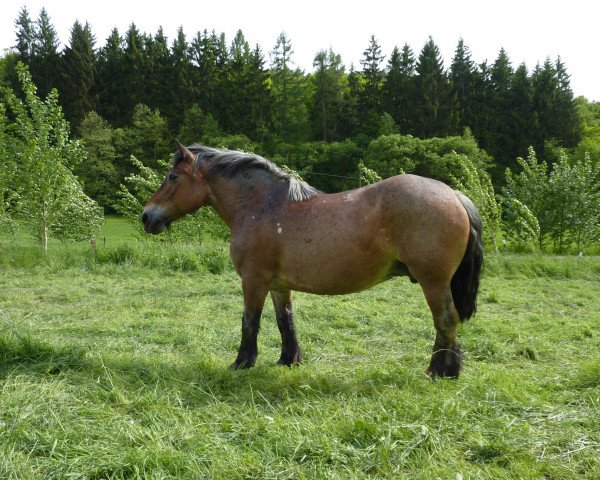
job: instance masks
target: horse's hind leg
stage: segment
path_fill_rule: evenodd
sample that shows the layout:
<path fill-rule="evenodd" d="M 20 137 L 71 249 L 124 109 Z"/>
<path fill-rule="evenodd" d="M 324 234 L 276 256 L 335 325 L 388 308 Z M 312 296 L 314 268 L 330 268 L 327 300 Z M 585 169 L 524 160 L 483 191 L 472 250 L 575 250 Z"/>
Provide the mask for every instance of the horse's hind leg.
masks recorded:
<path fill-rule="evenodd" d="M 302 353 L 297 340 L 294 324 L 292 308 L 291 294 L 290 290 L 279 291 L 271 290 L 271 296 L 275 310 L 276 318 L 282 341 L 282 346 L 281 355 L 277 363 L 288 366 L 301 363 L 302 357 Z"/>
<path fill-rule="evenodd" d="M 458 378 L 462 365 L 462 354 L 457 341 L 456 329 L 459 322 L 459 315 L 454 305 L 450 285 L 426 285 L 421 285 L 433 316 L 434 323 L 436 330 L 436 336 L 430 364 L 427 373 L 432 377 L 443 377 Z"/>

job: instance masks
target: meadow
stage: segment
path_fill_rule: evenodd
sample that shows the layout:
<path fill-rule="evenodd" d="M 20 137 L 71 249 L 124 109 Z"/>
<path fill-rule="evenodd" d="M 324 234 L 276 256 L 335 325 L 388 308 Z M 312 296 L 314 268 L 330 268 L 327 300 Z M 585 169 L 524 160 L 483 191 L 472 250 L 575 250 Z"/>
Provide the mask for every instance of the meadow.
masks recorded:
<path fill-rule="evenodd" d="M 229 371 L 239 346 L 242 303 L 240 283 L 229 262 L 226 245 L 215 241 L 196 246 L 142 241 L 122 220 L 110 219 L 93 255 L 89 246 L 52 244 L 47 255 L 33 245 L 0 240 L 0 479 L 75 479 L 287 479 L 353 478 L 476 479 L 600 479 L 600 258 L 520 255 L 487 255 L 477 315 L 459 329 L 466 364 L 459 380 L 430 380 L 425 374 L 434 338 L 432 320 L 419 287 L 400 277 L 354 296 L 326 297 L 295 293 L 296 322 L 305 360 L 301 366 L 290 368 L 275 366 L 281 344 L 271 305 L 267 305 L 263 316 L 257 367 L 246 371 Z"/>

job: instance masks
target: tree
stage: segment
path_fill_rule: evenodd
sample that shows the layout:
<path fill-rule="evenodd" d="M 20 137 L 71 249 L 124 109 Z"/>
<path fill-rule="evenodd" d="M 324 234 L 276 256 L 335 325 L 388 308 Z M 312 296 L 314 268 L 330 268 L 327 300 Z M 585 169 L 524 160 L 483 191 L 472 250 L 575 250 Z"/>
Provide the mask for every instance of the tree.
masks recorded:
<path fill-rule="evenodd" d="M 381 54 L 381 48 L 374 35 L 371 35 L 367 49 L 363 53 L 363 58 L 360 62 L 363 68 L 362 75 L 364 83 L 359 100 L 360 111 L 363 119 L 367 118 L 370 112 L 381 113 L 381 91 L 384 75 L 381 64 L 385 56 Z"/>
<path fill-rule="evenodd" d="M 121 73 L 120 82 L 122 90 L 125 95 L 122 99 L 124 103 L 124 113 L 126 116 L 132 114 L 135 106 L 146 101 L 147 95 L 146 85 L 144 79 L 144 68 L 146 62 L 144 58 L 144 41 L 139 31 L 133 22 L 125 34 L 125 44 L 123 52 L 123 69 Z"/>
<path fill-rule="evenodd" d="M 492 86 L 491 107 L 493 112 L 490 128 L 488 134 L 491 144 L 489 147 L 490 152 L 496 160 L 498 167 L 496 178 L 500 178 L 502 172 L 513 160 L 509 153 L 510 152 L 511 132 L 510 89 L 514 74 L 508 55 L 502 47 L 498 56 L 491 68 L 490 74 L 490 78 Z"/>
<path fill-rule="evenodd" d="M 287 142 L 301 138 L 305 138 L 306 131 L 308 126 L 306 89 L 304 85 L 305 79 L 301 70 L 292 68 L 293 64 L 292 57 L 293 53 L 292 44 L 284 32 L 278 36 L 276 44 L 271 53 L 271 95 L 273 102 L 274 130 Z"/>
<path fill-rule="evenodd" d="M 34 54 L 31 60 L 30 66 L 31 74 L 39 90 L 41 97 L 45 97 L 52 89 L 56 87 L 59 79 L 59 55 L 58 51 L 59 41 L 57 33 L 45 8 L 42 8 L 36 23 L 37 28 L 34 37 Z"/>
<path fill-rule="evenodd" d="M 171 93 L 170 103 L 164 107 L 168 110 L 163 111 L 169 119 L 173 129 L 180 125 L 186 108 L 192 103 L 192 92 L 191 65 L 188 42 L 181 26 L 177 29 L 177 35 L 172 45 L 171 52 L 171 78 L 169 82 L 163 82 L 163 88 L 169 89 Z"/>
<path fill-rule="evenodd" d="M 115 165 L 117 156 L 115 145 L 114 131 L 108 122 L 92 110 L 84 116 L 79 128 L 79 133 L 86 155 L 86 159 L 75 167 L 74 171 L 82 185 L 85 193 L 94 200 L 108 212 L 113 211 L 116 195 L 119 185 L 119 173 Z"/>
<path fill-rule="evenodd" d="M 126 129 L 126 141 L 127 149 L 124 153 L 128 153 L 140 159 L 146 165 L 153 168 L 158 167 L 158 161 L 164 159 L 169 158 L 172 152 L 172 140 L 170 136 L 167 122 L 158 109 L 153 110 L 146 105 L 142 104 L 137 104 L 134 109 L 130 128 Z"/>
<path fill-rule="evenodd" d="M 575 147 L 582 137 L 581 125 L 574 100 L 574 95 L 570 85 L 570 75 L 567 74 L 566 68 L 559 56 L 555 63 L 555 68 L 557 79 L 557 89 L 552 108 L 552 122 L 551 135 L 558 140 L 560 144 L 567 148 L 571 148 Z"/>
<path fill-rule="evenodd" d="M 506 168 L 506 186 L 502 189 L 504 199 L 509 202 L 515 199 L 521 204 L 527 207 L 527 211 L 531 213 L 536 219 L 538 224 L 539 235 L 537 239 L 538 247 L 542 248 L 546 236 L 550 229 L 550 222 L 547 205 L 549 194 L 548 169 L 547 164 L 543 161 L 539 162 L 534 149 L 529 147 L 528 152 L 528 156 L 525 158 L 518 157 L 517 162 L 521 168 L 520 174 L 514 174 L 510 169 Z"/>
<path fill-rule="evenodd" d="M 98 99 L 98 113 L 112 124 L 116 126 L 123 126 L 129 119 L 125 114 L 128 102 L 127 99 L 127 93 L 123 86 L 123 82 L 125 75 L 125 69 L 123 47 L 123 39 L 115 27 L 106 41 L 104 47 L 100 49 L 98 56 L 97 67 L 96 84 L 94 89 L 96 98 Z"/>
<path fill-rule="evenodd" d="M 503 172 L 497 172 L 497 178 L 501 177 L 500 173 L 504 174 L 504 169 L 508 167 L 514 170 L 516 166 L 514 159 L 524 156 L 527 152 L 529 146 L 533 144 L 537 135 L 538 124 L 532 105 L 533 90 L 529 76 L 525 64 L 521 64 L 515 71 L 510 83 L 506 102 L 507 112 L 506 123 L 506 150 L 503 157 L 510 160 L 498 163 Z"/>
<path fill-rule="evenodd" d="M 475 122 L 474 118 L 476 114 L 474 110 L 474 101 L 476 85 L 476 78 L 475 65 L 472 59 L 469 49 L 461 38 L 457 46 L 454 57 L 451 64 L 450 71 L 451 94 L 457 111 L 457 120 L 460 127 L 463 128 L 467 127 L 472 128 Z"/>
<path fill-rule="evenodd" d="M 447 76 L 443 68 L 443 61 L 438 47 L 430 36 L 419 56 L 416 67 L 416 79 L 415 102 L 417 106 L 415 120 L 415 133 L 422 138 L 437 136 L 445 136 L 456 132 L 457 128 L 456 117 L 453 115 L 455 111 L 450 94 L 450 87 Z"/>
<path fill-rule="evenodd" d="M 414 90 L 414 70 L 415 58 L 409 46 L 406 43 L 401 51 L 395 46 L 389 59 L 384 83 L 382 87 L 382 94 L 383 110 L 389 114 L 399 127 L 402 133 L 412 133 L 411 125 L 414 112 L 412 101 Z"/>
<path fill-rule="evenodd" d="M 528 157 L 517 159 L 523 170 L 517 175 L 507 170 L 507 184 L 503 191 L 504 198 L 509 202 L 516 200 L 527 208 L 536 219 L 539 225 L 539 236 L 536 241 L 541 249 L 547 240 L 551 240 L 556 251 L 563 254 L 569 243 L 573 242 L 578 249 L 598 240 L 600 233 L 600 189 L 596 180 L 600 169 L 591 162 L 589 156 L 582 160 L 569 158 L 563 151 L 550 172 L 547 164 L 544 160 L 538 161 L 534 150 L 530 147 Z M 509 227 L 515 222 L 509 218 Z"/>
<path fill-rule="evenodd" d="M 312 97 L 311 120 L 315 137 L 320 138 L 324 141 L 340 139 L 340 118 L 342 111 L 344 82 L 344 67 L 340 56 L 329 49 L 329 51 L 322 50 L 317 53 L 314 59 L 313 64 L 315 71 L 312 77 L 314 92 Z"/>
<path fill-rule="evenodd" d="M 198 104 L 193 104 L 185 111 L 183 120 L 178 135 L 178 140 L 185 144 L 190 144 L 200 142 L 206 144 L 211 143 L 211 139 L 219 137 L 222 135 L 219 125 L 215 118 L 209 113 L 205 114 Z"/>
<path fill-rule="evenodd" d="M 74 165 L 85 156 L 80 143 L 69 139 L 69 129 L 58 103 L 58 94 L 54 88 L 43 102 L 36 94 L 36 88 L 26 67 L 19 62 L 18 71 L 25 98 L 21 100 L 10 90 L 5 88 L 2 92 L 3 102 L 8 108 L 12 121 L 8 128 L 8 132 L 18 146 L 14 151 L 15 161 L 19 168 L 15 170 L 13 179 L 18 195 L 17 209 L 30 230 L 46 251 L 48 247 L 48 241 L 51 236 L 64 240 L 76 240 L 92 238 L 98 232 L 103 220 L 101 208 L 92 200 L 83 193 L 81 186 L 72 172 Z"/>
<path fill-rule="evenodd" d="M 95 80 L 95 65 L 96 61 L 94 48 L 95 40 L 88 22 L 83 26 L 76 20 L 71 30 L 71 36 L 69 44 L 64 50 L 62 58 L 62 79 L 61 83 L 62 101 L 66 117 L 73 125 L 78 126 L 87 112 L 94 110 L 95 104 L 91 91 Z"/>
<path fill-rule="evenodd" d="M 15 46 L 21 61 L 26 64 L 29 65 L 35 55 L 36 41 L 36 30 L 34 22 L 30 18 L 29 13 L 25 5 L 20 10 L 18 17 L 15 21 L 17 42 Z"/>

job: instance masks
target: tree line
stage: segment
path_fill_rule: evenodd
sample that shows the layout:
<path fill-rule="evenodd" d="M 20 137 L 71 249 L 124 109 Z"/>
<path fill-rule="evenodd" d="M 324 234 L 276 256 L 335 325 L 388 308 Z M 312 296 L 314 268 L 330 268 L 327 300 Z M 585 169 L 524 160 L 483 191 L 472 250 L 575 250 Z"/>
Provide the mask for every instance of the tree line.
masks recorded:
<path fill-rule="evenodd" d="M 281 145 L 315 141 L 334 142 L 351 138 L 360 146 L 389 131 L 424 138 L 460 135 L 468 126 L 479 143 L 495 160 L 494 182 L 502 182 L 505 167 L 517 168 L 516 158 L 527 154 L 530 145 L 543 157 L 549 143 L 572 149 L 581 139 L 581 126 L 565 66 L 559 58 L 554 61 L 547 59 L 529 72 L 524 63 L 514 68 L 504 48 L 493 62 L 476 63 L 462 39 L 458 43 L 449 67 L 445 68 L 439 48 L 430 37 L 417 56 L 408 44 L 384 54 L 374 35 L 370 38 L 358 68 L 344 66 L 341 56 L 330 49 L 316 52 L 312 72 L 304 72 L 294 65 L 292 41 L 281 33 L 267 55 L 260 45 L 251 46 L 240 29 L 229 43 L 224 34 L 205 30 L 188 37 L 180 26 L 174 39 L 169 41 L 161 28 L 154 34 L 143 33 L 132 23 L 125 33 L 114 28 L 102 46 L 98 46 L 90 24 L 74 21 L 67 45 L 61 51 L 59 38 L 46 10 L 42 9 L 35 22 L 24 6 L 16 19 L 16 42 L 14 53 L 4 58 L 3 81 L 13 88 L 18 87 L 14 66 L 19 59 L 28 66 L 42 98 L 56 86 L 67 119 L 78 134 L 85 114 L 93 110 L 115 128 L 130 126 L 137 106 L 142 104 L 159 111 L 171 136 L 178 135 L 188 113 L 228 134 L 243 134 L 273 155 Z"/>

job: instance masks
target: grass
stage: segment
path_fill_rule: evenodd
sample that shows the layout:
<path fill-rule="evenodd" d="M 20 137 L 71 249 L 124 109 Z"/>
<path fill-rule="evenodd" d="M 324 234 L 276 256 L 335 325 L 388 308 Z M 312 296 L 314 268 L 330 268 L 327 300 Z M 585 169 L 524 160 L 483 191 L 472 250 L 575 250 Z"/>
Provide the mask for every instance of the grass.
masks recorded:
<path fill-rule="evenodd" d="M 599 298 L 600 260 L 596 257 L 489 256 L 481 291 L 479 313 L 458 332 L 465 352 L 465 368 L 459 380 L 430 381 L 424 374 L 433 342 L 433 326 L 420 288 L 398 278 L 356 295 L 337 297 L 294 295 L 299 337 L 305 353 L 305 364 L 293 369 L 274 366 L 281 345 L 271 306 L 265 309 L 259 341 L 260 355 L 255 369 L 235 373 L 226 368 L 234 359 L 240 338 L 241 284 L 227 262 L 224 247 L 215 244 L 195 248 L 154 244 L 118 243 L 118 227 L 113 239 L 93 257 L 85 246 L 56 248 L 44 259 L 28 260 L 34 249 L 0 246 L 0 479 L 67 478 L 96 479 L 153 478 L 225 479 L 274 478 L 557 479 L 600 478 L 600 311 Z"/>

